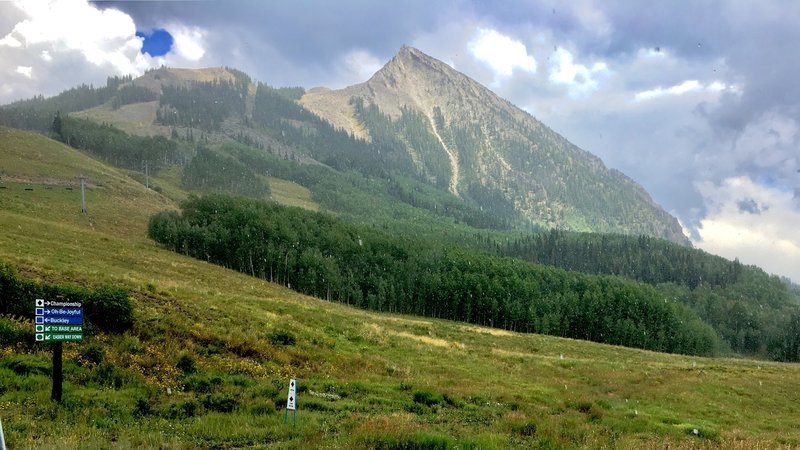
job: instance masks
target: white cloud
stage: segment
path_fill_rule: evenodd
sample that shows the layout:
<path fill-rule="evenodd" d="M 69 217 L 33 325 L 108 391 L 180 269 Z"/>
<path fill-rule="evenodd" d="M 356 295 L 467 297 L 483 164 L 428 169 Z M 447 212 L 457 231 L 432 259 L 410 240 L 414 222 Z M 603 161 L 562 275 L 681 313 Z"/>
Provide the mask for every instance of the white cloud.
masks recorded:
<path fill-rule="evenodd" d="M 11 48 L 21 47 L 22 43 L 11 35 L 12 34 L 7 34 L 3 39 L 0 39 L 0 46 L 13 47 Z"/>
<path fill-rule="evenodd" d="M 107 76 L 118 75 L 139 75 L 149 68 L 165 65 L 176 67 L 199 67 L 207 62 L 207 31 L 197 27 L 190 27 L 177 23 L 168 23 L 164 26 L 174 37 L 173 49 L 165 56 L 155 58 L 141 52 L 143 40 L 135 35 L 137 26 L 129 15 L 114 9 L 103 9 L 85 0 L 0 2 L 0 15 L 17 18 L 0 32 L 0 61 L 4 62 L 0 70 L 0 104 L 38 94 L 51 95 L 83 83 L 103 85 Z"/>
<path fill-rule="evenodd" d="M 100 10 L 83 0 L 13 2 L 15 6 L 24 12 L 29 17 L 15 25 L 14 29 L 2 40 L 10 42 L 17 41 L 26 49 L 48 47 L 54 51 L 78 51 L 91 63 L 97 66 L 111 65 L 117 73 L 130 73 L 136 70 L 135 58 L 142 44 L 135 36 L 135 24 L 129 16 L 119 11 L 112 9 Z"/>
<path fill-rule="evenodd" d="M 747 177 L 729 177 L 719 184 L 707 182 L 697 184 L 697 188 L 703 196 L 708 210 L 706 217 L 700 221 L 698 232 L 700 237 L 694 244 L 707 251 L 732 259 L 737 257 L 744 263 L 757 265 L 769 272 L 788 277 L 796 281 L 800 281 L 800 226 L 800 213 L 793 205 L 793 193 L 757 183 Z M 742 204 L 752 204 L 756 209 L 744 208 Z"/>
<path fill-rule="evenodd" d="M 518 68 L 528 72 L 535 73 L 537 69 L 537 63 L 534 57 L 529 55 L 527 49 L 523 43 L 502 34 L 493 29 L 479 28 L 476 36 L 468 42 L 467 48 L 476 59 L 488 65 L 494 73 L 496 78 L 509 77 L 513 74 L 514 69 Z"/>
<path fill-rule="evenodd" d="M 16 72 L 25 76 L 28 78 L 32 78 L 32 67 L 28 66 L 18 66 L 17 65 Z"/>
<path fill-rule="evenodd" d="M 323 86 L 334 89 L 338 89 L 355 84 L 365 82 L 386 63 L 370 52 L 362 49 L 354 49 L 344 53 L 335 64 L 334 69 L 328 74 L 329 78 Z"/>
<path fill-rule="evenodd" d="M 360 82 L 369 78 L 382 67 L 381 61 L 377 57 L 366 51 L 362 50 L 354 50 L 349 52 L 344 56 L 343 63 L 346 71 L 355 75 Z"/>
<path fill-rule="evenodd" d="M 608 66 L 603 62 L 596 62 L 591 67 L 581 64 L 575 63 L 573 55 L 568 51 L 562 48 L 558 48 L 554 53 L 551 59 L 553 62 L 550 71 L 549 78 L 551 82 L 567 86 L 570 97 L 578 97 L 596 91 L 599 86 L 598 78 L 602 77 L 609 73 Z"/>
<path fill-rule="evenodd" d="M 730 91 L 735 93 L 739 93 L 739 88 L 734 85 L 729 85 L 717 80 L 703 86 L 698 80 L 690 79 L 678 84 L 665 88 L 660 86 L 655 88 L 639 92 L 634 95 L 634 101 L 642 101 L 655 99 L 661 97 L 674 96 L 678 96 L 694 92 L 720 93 L 724 91 Z"/>
<path fill-rule="evenodd" d="M 197 27 L 187 27 L 175 24 L 167 28 L 173 37 L 174 41 L 174 52 L 181 58 L 191 62 L 197 62 L 206 55 L 205 45 L 206 31 Z"/>

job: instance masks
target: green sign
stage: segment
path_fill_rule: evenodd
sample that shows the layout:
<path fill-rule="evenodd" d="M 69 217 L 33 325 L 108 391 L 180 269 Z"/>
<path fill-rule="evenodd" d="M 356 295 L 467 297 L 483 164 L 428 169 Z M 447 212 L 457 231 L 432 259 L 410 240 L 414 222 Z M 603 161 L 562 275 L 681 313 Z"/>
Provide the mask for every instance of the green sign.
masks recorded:
<path fill-rule="evenodd" d="M 36 341 L 80 341 L 84 338 L 82 334 L 74 333 L 70 334 L 62 333 L 36 333 Z"/>
<path fill-rule="evenodd" d="M 82 325 L 36 325 L 36 333 L 66 333 L 71 334 L 82 333 Z"/>

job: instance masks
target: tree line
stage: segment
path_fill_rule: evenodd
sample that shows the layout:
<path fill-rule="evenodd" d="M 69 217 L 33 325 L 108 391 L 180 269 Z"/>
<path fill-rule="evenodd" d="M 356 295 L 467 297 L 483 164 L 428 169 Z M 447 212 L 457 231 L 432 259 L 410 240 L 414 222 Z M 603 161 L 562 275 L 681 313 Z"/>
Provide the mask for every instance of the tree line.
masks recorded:
<path fill-rule="evenodd" d="M 162 167 L 182 163 L 186 154 L 176 141 L 161 136 L 145 137 L 130 135 L 112 126 L 100 124 L 84 119 L 78 119 L 62 115 L 57 113 L 51 120 L 51 128 L 53 137 L 60 141 L 80 150 L 84 151 L 97 158 L 115 166 L 136 170 L 141 170 L 143 163 L 148 162 L 150 169 L 154 171 Z"/>
<path fill-rule="evenodd" d="M 182 204 L 182 212 L 161 212 L 151 219 L 148 231 L 150 237 L 173 250 L 285 285 L 304 293 L 365 308 L 455 320 L 526 332 L 535 332 L 668 352 L 707 355 L 716 354 L 724 347 L 714 330 L 683 304 L 664 297 L 654 287 L 618 278 L 588 275 L 496 256 L 483 252 L 387 234 L 371 228 L 351 225 L 327 215 L 252 200 L 213 195 L 201 198 L 193 197 Z"/>
<path fill-rule="evenodd" d="M 219 130 L 223 121 L 230 116 L 240 117 L 244 116 L 247 91 L 247 84 L 240 81 L 231 81 L 217 80 L 212 82 L 194 82 L 187 86 L 163 86 L 161 95 L 159 99 L 161 105 L 157 111 L 156 121 L 164 125 L 197 128 L 207 131 Z"/>
<path fill-rule="evenodd" d="M 66 114 L 72 112 L 84 110 L 104 104 L 116 94 L 119 87 L 125 83 L 131 82 L 133 78 L 129 75 L 120 77 L 108 77 L 105 86 L 97 87 L 90 85 L 83 85 L 66 90 L 55 96 L 47 98 L 41 95 L 35 96 L 29 99 L 19 101 L 0 107 L 0 124 L 10 127 L 37 131 L 46 134 L 50 129 L 53 118 L 56 113 Z"/>
<path fill-rule="evenodd" d="M 226 192 L 247 197 L 260 198 L 269 197 L 270 193 L 269 187 L 247 166 L 235 158 L 221 153 L 216 152 L 203 145 L 198 145 L 196 154 L 186 166 L 183 171 L 182 180 L 183 187 L 187 189 L 208 192 Z"/>
<path fill-rule="evenodd" d="M 800 297 L 780 278 L 768 275 L 760 268 L 741 264 L 737 258 L 732 261 L 695 249 L 652 237 L 567 232 L 558 230 L 520 237 L 509 242 L 488 244 L 499 254 L 584 273 L 619 276 L 653 285 L 669 296 L 689 305 L 702 319 L 713 326 L 735 352 L 784 360 L 798 360 L 800 356 L 795 349 L 800 335 L 792 336 L 800 316 Z"/>

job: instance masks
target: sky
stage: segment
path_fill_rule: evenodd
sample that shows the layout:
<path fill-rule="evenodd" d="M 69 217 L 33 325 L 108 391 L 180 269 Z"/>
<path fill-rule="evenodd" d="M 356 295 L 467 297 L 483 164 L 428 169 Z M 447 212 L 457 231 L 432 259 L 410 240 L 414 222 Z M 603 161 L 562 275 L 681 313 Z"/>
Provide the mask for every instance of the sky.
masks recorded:
<path fill-rule="evenodd" d="M 549 1 L 422 0 L 392 1 L 357 0 L 108 2 L 36 1 L 0 1 L 0 105 L 39 94 L 52 95 L 81 83 L 103 85 L 108 75 L 140 74 L 152 67 L 235 67 L 270 85 L 339 88 L 367 80 L 404 45 L 411 45 L 463 72 L 529 113 L 582 148 L 601 157 L 607 166 L 620 170 L 645 187 L 659 204 L 678 218 L 695 246 L 800 282 L 800 81 L 800 2 L 768 0 Z"/>

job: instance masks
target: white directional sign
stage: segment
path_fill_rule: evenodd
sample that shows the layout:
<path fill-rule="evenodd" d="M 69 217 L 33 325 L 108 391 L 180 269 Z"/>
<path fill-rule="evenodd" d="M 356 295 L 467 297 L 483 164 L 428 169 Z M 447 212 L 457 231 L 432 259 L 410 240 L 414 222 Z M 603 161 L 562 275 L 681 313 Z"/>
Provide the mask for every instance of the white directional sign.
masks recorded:
<path fill-rule="evenodd" d="M 290 382 L 288 397 L 287 402 L 287 410 L 296 410 L 296 388 L 297 384 L 295 379 L 291 379 Z"/>

